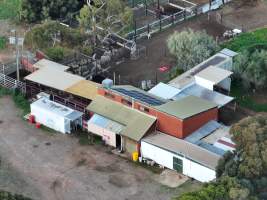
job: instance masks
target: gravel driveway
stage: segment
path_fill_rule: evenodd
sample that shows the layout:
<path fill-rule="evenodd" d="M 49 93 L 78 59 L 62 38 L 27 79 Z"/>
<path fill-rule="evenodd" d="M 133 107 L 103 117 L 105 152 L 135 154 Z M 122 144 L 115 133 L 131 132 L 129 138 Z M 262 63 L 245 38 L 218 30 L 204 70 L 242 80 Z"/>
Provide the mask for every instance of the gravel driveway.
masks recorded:
<path fill-rule="evenodd" d="M 52 135 L 37 129 L 20 118 L 18 111 L 9 97 L 0 98 L 0 155 L 1 159 L 0 180 L 0 189 L 6 189 L 12 192 L 22 193 L 37 200 L 115 200 L 143 200 L 141 199 L 161 200 L 170 199 L 174 194 L 168 190 L 163 190 L 161 185 L 155 181 L 155 174 L 141 167 L 135 166 L 130 162 L 108 152 L 107 148 L 102 146 L 80 146 L 78 142 L 77 138 L 60 134 L 56 134 Z"/>

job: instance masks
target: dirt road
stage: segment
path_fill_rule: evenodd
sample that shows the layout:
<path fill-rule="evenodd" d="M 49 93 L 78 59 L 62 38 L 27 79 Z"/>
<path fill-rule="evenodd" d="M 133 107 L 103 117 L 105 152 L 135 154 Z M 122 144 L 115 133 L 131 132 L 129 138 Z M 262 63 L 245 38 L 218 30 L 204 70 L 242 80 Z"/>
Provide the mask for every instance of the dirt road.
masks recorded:
<path fill-rule="evenodd" d="M 1 167 L 0 172 L 0 189 L 6 189 L 15 192 L 24 194 L 37 200 L 123 200 L 139 200 L 143 199 L 164 200 L 170 199 L 174 194 L 168 190 L 162 190 L 162 186 L 152 177 L 157 176 L 150 171 L 141 167 L 137 167 L 130 162 L 108 152 L 106 147 L 102 146 L 80 146 L 76 138 L 60 134 L 51 135 L 35 128 L 26 122 L 22 121 L 18 114 L 18 111 L 9 97 L 0 98 L 0 155 L 2 162 L 8 163 L 7 167 Z M 9 171 L 5 175 L 1 174 L 1 170 Z"/>

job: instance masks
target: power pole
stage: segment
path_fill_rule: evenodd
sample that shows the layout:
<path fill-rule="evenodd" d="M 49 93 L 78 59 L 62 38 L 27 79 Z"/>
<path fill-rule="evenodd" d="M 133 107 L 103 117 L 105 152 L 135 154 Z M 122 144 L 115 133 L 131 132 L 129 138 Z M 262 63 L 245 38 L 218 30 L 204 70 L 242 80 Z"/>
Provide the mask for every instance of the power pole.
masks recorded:
<path fill-rule="evenodd" d="M 15 35 L 15 41 L 16 55 L 16 71 L 17 79 L 19 82 L 20 78 L 19 65 L 19 53 L 18 42 L 17 31 L 15 30 L 10 31 L 13 32 Z"/>

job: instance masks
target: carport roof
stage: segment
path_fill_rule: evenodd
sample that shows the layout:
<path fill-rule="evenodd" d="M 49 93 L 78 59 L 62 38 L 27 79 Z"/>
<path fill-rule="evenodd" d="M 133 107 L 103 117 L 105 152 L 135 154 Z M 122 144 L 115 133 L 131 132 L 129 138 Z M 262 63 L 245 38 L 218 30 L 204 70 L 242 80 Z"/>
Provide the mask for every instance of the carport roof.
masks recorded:
<path fill-rule="evenodd" d="M 75 75 L 65 72 L 61 70 L 50 68 L 45 67 L 40 69 L 25 77 L 25 79 L 42 85 L 63 91 L 77 83 L 83 80 L 85 80 L 85 78 Z"/>
<path fill-rule="evenodd" d="M 40 60 L 34 64 L 34 67 L 38 69 L 45 68 L 43 67 L 48 67 L 53 69 L 57 69 L 63 71 L 65 71 L 69 69 L 70 67 L 63 65 L 59 63 L 54 62 L 47 59 L 42 59 Z"/>
<path fill-rule="evenodd" d="M 181 99 L 175 101 L 171 101 L 167 103 L 160 106 L 157 106 L 155 107 L 156 109 L 166 113 L 174 116 L 180 119 L 185 119 L 203 112 L 213 108 L 217 107 L 217 104 L 214 103 L 194 96 L 188 96 Z"/>
<path fill-rule="evenodd" d="M 93 101 L 87 108 L 88 110 L 100 115 L 101 115 L 109 119 L 124 125 L 127 126 L 122 130 L 121 135 L 128 137 L 136 141 L 138 141 L 146 134 L 149 129 L 154 123 L 157 119 L 153 117 L 139 111 L 123 105 L 123 104 L 114 101 L 106 98 L 102 96 L 98 95 Z"/>
<path fill-rule="evenodd" d="M 172 136 L 158 132 L 157 134 L 148 136 L 141 140 L 143 141 L 161 148 L 174 153 L 180 154 L 185 157 L 202 165 L 214 170 L 216 167 L 219 160 L 221 156 L 202 148 L 194 144 L 188 142 L 184 140 L 176 138 Z"/>
<path fill-rule="evenodd" d="M 217 84 L 224 80 L 233 74 L 233 72 L 217 67 L 213 66 L 209 66 L 209 67 L 201 71 L 195 75 L 195 77 L 199 77 L 212 82 L 215 84 Z"/>
<path fill-rule="evenodd" d="M 93 100 L 96 97 L 98 88 L 100 85 L 100 84 L 87 80 L 82 80 L 78 82 L 65 90 L 65 91 L 78 96 L 83 97 L 87 99 Z"/>
<path fill-rule="evenodd" d="M 205 88 L 199 85 L 195 84 L 193 84 L 193 85 L 185 89 L 174 97 L 171 99 L 176 100 L 178 100 L 187 96 L 191 96 L 190 95 L 199 97 L 208 101 L 210 101 L 216 104 L 220 107 L 224 106 L 234 100 L 234 98 L 211 90 Z"/>

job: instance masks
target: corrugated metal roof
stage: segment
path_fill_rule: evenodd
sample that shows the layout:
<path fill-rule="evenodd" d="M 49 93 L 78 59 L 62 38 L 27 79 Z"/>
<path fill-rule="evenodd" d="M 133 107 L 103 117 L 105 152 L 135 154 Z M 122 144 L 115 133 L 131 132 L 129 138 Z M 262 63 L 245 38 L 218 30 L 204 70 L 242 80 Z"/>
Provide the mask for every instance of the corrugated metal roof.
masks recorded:
<path fill-rule="evenodd" d="M 25 77 L 26 80 L 32 81 L 36 83 L 50 87 L 56 89 L 63 91 L 64 91 L 68 88 L 69 88 L 73 85 L 83 80 L 85 80 L 85 78 L 75 75 L 59 70 L 45 67 L 45 68 L 40 69 Z"/>
<path fill-rule="evenodd" d="M 226 48 L 225 48 L 219 52 L 230 57 L 234 57 L 234 56 L 238 55 L 238 53 Z"/>
<path fill-rule="evenodd" d="M 187 158 L 188 158 L 201 164 L 212 169 L 215 169 L 219 160 L 221 156 L 202 148 L 194 144 L 188 142 L 184 140 L 173 137 L 166 134 L 160 133 L 156 133 L 158 134 L 148 136 L 141 140 L 148 143 L 159 147 L 176 153 L 181 154 Z"/>
<path fill-rule="evenodd" d="M 156 106 L 155 108 L 161 111 L 174 116 L 181 119 L 185 119 L 210 109 L 217 107 L 217 105 L 212 102 L 205 100 L 202 99 L 198 97 L 192 96 L 188 96 L 178 100 L 169 102 L 160 106 Z"/>
<path fill-rule="evenodd" d="M 98 88 L 100 85 L 100 84 L 87 80 L 82 80 L 78 82 L 65 90 L 65 91 L 78 96 L 83 97 L 87 99 L 93 100 L 96 96 L 97 94 Z"/>
<path fill-rule="evenodd" d="M 222 125 L 217 122 L 213 120 L 210 121 L 200 128 L 184 139 L 187 141 L 193 143 L 195 143 L 205 137 L 209 135 L 214 131 L 220 127 Z"/>
<path fill-rule="evenodd" d="M 224 95 L 215 91 L 212 91 L 196 84 L 193 84 L 193 85 L 183 90 L 172 99 L 174 100 L 178 100 L 187 96 L 191 96 L 190 95 L 199 97 L 206 100 L 210 101 L 218 105 L 221 107 L 229 103 L 234 100 L 234 98 L 229 96 Z"/>
<path fill-rule="evenodd" d="M 195 82 L 194 75 L 196 75 L 196 74 L 210 66 L 218 66 L 230 59 L 229 56 L 219 53 L 217 53 L 206 60 L 197 65 L 191 69 L 178 76 L 170 81 L 168 84 L 179 89 L 182 89 Z"/>
<path fill-rule="evenodd" d="M 118 123 L 108 119 L 100 115 L 96 114 L 94 114 L 90 120 L 89 119 L 88 123 L 92 123 L 98 126 L 118 134 L 123 130 L 124 126 L 124 125 Z"/>
<path fill-rule="evenodd" d="M 215 84 L 217 84 L 229 77 L 234 73 L 232 72 L 218 67 L 212 66 L 210 66 L 196 74 L 195 77 L 199 77 L 212 82 Z"/>
<path fill-rule="evenodd" d="M 126 126 L 126 127 L 121 133 L 121 135 L 123 135 L 132 139 L 136 141 L 138 141 L 146 134 L 149 129 L 154 123 L 157 119 L 153 117 L 139 111 L 123 105 L 123 104 L 114 101 L 98 95 L 93 101 L 87 108 L 88 110 L 103 116 L 109 119 Z"/>
<path fill-rule="evenodd" d="M 147 92 L 151 94 L 152 94 L 164 99 L 170 99 L 179 93 L 181 90 L 177 88 L 171 86 L 163 83 L 160 83 L 158 84 Z"/>
<path fill-rule="evenodd" d="M 71 67 L 63 65 L 46 59 L 42 59 L 40 60 L 33 65 L 35 68 L 40 69 L 45 67 L 49 67 L 50 68 L 59 70 L 64 71 L 68 70 Z"/>

